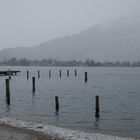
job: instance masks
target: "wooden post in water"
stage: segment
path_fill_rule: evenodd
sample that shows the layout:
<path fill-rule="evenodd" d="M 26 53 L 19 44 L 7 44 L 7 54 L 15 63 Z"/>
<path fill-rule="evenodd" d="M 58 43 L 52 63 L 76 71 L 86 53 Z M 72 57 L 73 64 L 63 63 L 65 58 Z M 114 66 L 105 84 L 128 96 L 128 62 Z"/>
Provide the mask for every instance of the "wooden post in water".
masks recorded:
<path fill-rule="evenodd" d="M 95 110 L 96 116 L 99 116 L 99 109 L 100 111 L 99 106 L 99 96 L 95 96 L 95 101 L 96 99 L 95 104 Z"/>
<path fill-rule="evenodd" d="M 59 100 L 58 96 L 55 96 L 55 108 L 58 113 L 59 110 Z"/>
<path fill-rule="evenodd" d="M 59 73 L 61 79 L 62 74 L 61 73 L 61 69 Z"/>
<path fill-rule="evenodd" d="M 40 71 L 38 69 L 38 78 L 40 78 Z"/>
<path fill-rule="evenodd" d="M 6 100 L 8 105 L 10 105 L 10 90 L 9 83 L 9 79 L 6 79 L 5 83 L 6 81 Z"/>
<path fill-rule="evenodd" d="M 9 81 L 11 78 L 11 72 L 8 73 L 9 77 Z"/>
<path fill-rule="evenodd" d="M 67 70 L 67 77 L 69 77 L 69 70 Z"/>
<path fill-rule="evenodd" d="M 35 92 L 35 77 L 32 77 L 32 91 Z"/>
<path fill-rule="evenodd" d="M 77 75 L 77 70 L 75 70 L 75 78 Z"/>
<path fill-rule="evenodd" d="M 86 83 L 88 79 L 87 75 L 87 72 L 85 72 L 85 81 Z"/>
<path fill-rule="evenodd" d="M 27 81 L 29 78 L 29 70 L 27 70 Z"/>
<path fill-rule="evenodd" d="M 51 70 L 49 70 L 49 78 L 51 78 Z"/>

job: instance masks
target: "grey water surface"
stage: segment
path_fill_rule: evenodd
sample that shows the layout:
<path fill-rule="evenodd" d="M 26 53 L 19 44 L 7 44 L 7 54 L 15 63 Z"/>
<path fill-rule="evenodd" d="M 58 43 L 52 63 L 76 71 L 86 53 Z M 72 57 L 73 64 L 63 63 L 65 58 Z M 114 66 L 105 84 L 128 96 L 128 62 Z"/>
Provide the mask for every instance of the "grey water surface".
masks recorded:
<path fill-rule="evenodd" d="M 1 65 L 0 70 L 22 70 L 17 76 L 12 76 L 10 83 L 11 103 L 10 107 L 6 105 L 5 96 L 5 79 L 9 77 L 5 76 L 0 76 L 0 117 L 9 117 L 42 123 L 44 123 L 56 126 L 62 127 L 89 132 L 94 132 L 114 135 L 131 137 L 140 138 L 140 68 L 122 68 L 116 67 L 112 68 L 108 67 L 2 67 Z M 100 100 L 100 117 L 95 117 L 95 96 L 99 94 Z M 55 111 L 55 96 L 59 96 L 60 107 L 58 112 Z M 34 75 L 36 78 L 36 91 L 34 94 L 32 91 L 32 78 Z M 84 77 L 84 71 L 88 72 L 88 80 L 85 84 Z M 29 72 L 29 79 L 27 80 L 26 72 L 28 68 Z M 60 68 L 62 71 L 62 78 L 59 77 L 59 72 Z M 66 76 L 67 69 L 69 69 L 70 73 L 69 77 Z M 40 70 L 40 77 L 38 80 L 37 71 Z M 74 72 L 75 68 L 77 71 L 77 75 L 75 78 Z M 52 73 L 51 78 L 49 78 L 49 69 Z"/>

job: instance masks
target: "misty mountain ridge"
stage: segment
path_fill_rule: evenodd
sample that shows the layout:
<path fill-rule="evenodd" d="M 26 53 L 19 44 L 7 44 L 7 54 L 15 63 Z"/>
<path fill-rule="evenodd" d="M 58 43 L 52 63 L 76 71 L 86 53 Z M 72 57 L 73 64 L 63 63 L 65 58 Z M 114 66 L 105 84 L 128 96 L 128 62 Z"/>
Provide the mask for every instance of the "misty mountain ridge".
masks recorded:
<path fill-rule="evenodd" d="M 140 17 L 138 14 L 137 16 L 133 16 L 121 18 L 118 19 L 113 21 L 100 24 L 98 24 L 83 31 L 77 34 L 67 36 L 59 38 L 54 39 L 50 41 L 42 43 L 39 45 L 32 47 L 24 47 L 8 48 L 1 51 L 0 52 L 0 60 L 7 59 L 14 57 L 20 58 L 35 59 L 53 58 L 61 60 L 72 60 L 70 59 L 84 60 L 88 58 L 94 59 L 98 61 L 103 61 L 107 60 L 114 61 L 120 60 L 121 61 L 125 60 L 130 61 L 136 61 L 140 60 Z"/>

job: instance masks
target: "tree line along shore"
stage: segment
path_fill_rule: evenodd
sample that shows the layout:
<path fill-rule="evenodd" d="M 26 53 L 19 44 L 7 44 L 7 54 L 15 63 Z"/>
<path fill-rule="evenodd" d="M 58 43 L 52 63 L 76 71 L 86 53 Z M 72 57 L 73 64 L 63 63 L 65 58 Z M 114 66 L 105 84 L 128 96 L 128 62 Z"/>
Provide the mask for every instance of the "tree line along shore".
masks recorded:
<path fill-rule="evenodd" d="M 134 62 L 126 61 L 106 61 L 100 62 L 102 61 L 96 61 L 92 59 L 89 59 L 89 58 L 83 61 L 84 60 L 60 60 L 49 58 L 47 59 L 45 58 L 41 60 L 33 59 L 35 60 L 30 60 L 26 58 L 18 59 L 15 57 L 14 57 L 10 59 L 7 59 L 0 61 L 0 66 L 8 66 L 6 65 L 11 66 L 83 66 L 100 67 L 140 67 L 140 61 L 132 61 Z"/>

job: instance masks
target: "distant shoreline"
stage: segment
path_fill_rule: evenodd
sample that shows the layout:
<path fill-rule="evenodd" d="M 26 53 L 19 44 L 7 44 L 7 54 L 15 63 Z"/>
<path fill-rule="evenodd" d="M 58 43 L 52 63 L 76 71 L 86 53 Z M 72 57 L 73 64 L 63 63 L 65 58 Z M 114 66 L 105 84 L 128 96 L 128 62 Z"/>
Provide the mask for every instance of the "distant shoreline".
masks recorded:
<path fill-rule="evenodd" d="M 100 62 L 102 61 L 96 61 L 92 59 L 89 59 L 89 58 L 85 60 L 74 60 L 76 59 L 70 60 L 63 60 L 51 59 L 51 58 L 39 60 L 35 59 L 36 60 L 31 60 L 26 58 L 18 59 L 16 57 L 12 57 L 14 58 L 4 60 L 0 62 L 0 66 L 64 66 L 69 67 L 67 66 L 72 67 L 140 67 L 140 61 L 132 61 L 134 62 L 126 61 L 106 61 Z"/>
<path fill-rule="evenodd" d="M 23 65 L 0 65 L 1 68 L 1 66 L 12 67 L 84 67 L 95 68 L 99 67 L 97 68 L 101 67 L 99 68 L 106 68 L 104 67 L 109 68 L 139 68 L 140 66 L 71 66 L 57 65 L 45 65 L 47 66 L 39 65 L 27 65 L 29 66 Z"/>

